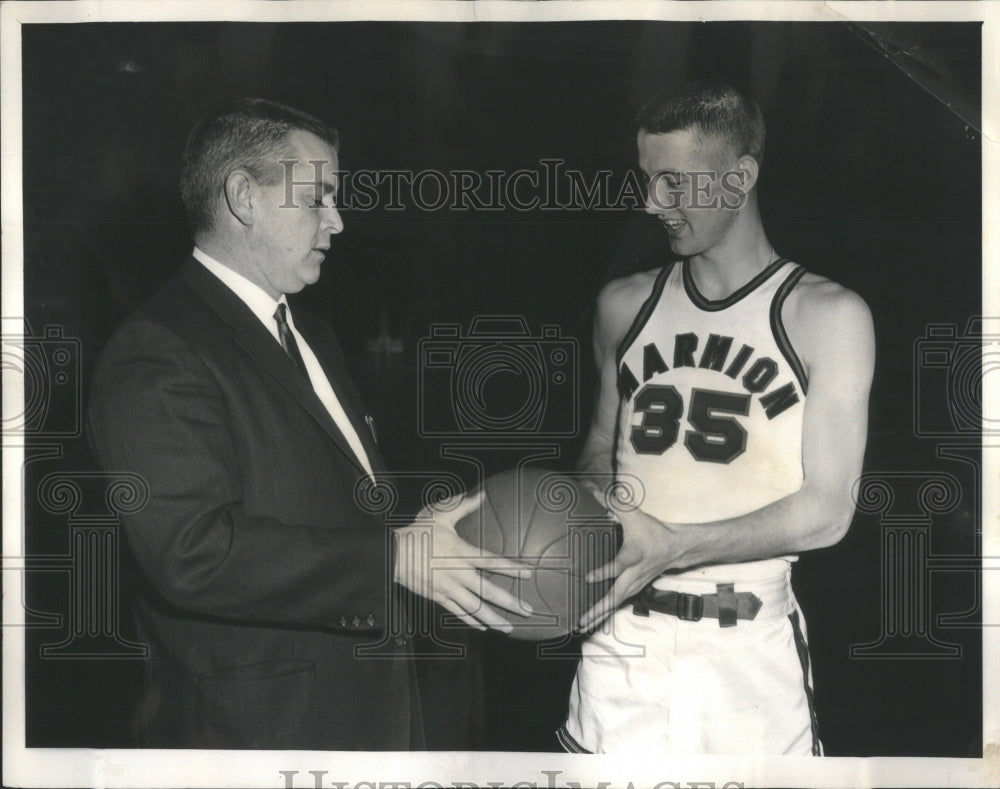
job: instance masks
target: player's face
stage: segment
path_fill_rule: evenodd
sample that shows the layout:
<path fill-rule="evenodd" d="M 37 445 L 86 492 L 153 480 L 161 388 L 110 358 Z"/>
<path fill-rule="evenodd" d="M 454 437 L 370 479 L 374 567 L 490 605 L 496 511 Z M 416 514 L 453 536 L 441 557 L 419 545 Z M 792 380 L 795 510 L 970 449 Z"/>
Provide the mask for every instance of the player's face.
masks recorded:
<path fill-rule="evenodd" d="M 679 130 L 662 134 L 653 134 L 640 129 L 637 140 L 640 167 L 648 180 L 646 211 L 659 219 L 668 233 L 672 251 L 679 256 L 688 257 L 706 253 L 722 241 L 735 220 L 738 206 L 731 187 L 737 172 L 721 165 L 727 158 L 719 145 L 704 142 L 691 130 Z"/>
<path fill-rule="evenodd" d="M 295 160 L 294 167 L 283 165 L 281 181 L 271 186 L 255 184 L 255 196 L 252 247 L 255 253 L 259 284 L 275 298 L 284 293 L 296 293 L 319 279 L 321 266 L 330 247 L 330 236 L 343 231 L 343 223 L 336 207 L 338 157 L 333 148 L 315 134 L 297 130 L 290 135 L 291 156 L 281 158 Z"/>

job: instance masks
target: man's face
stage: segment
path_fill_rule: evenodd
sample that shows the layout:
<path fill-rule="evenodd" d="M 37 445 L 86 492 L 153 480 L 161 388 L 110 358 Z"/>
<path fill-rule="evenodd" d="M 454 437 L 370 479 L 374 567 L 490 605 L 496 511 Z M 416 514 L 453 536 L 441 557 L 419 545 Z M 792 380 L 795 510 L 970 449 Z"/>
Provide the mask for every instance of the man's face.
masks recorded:
<path fill-rule="evenodd" d="M 729 158 L 720 144 L 701 141 L 693 130 L 685 129 L 662 134 L 653 134 L 640 129 L 637 139 L 640 167 L 648 179 L 646 211 L 659 219 L 667 231 L 672 251 L 681 257 L 689 257 L 707 252 L 721 242 L 746 198 L 740 194 L 741 171 L 734 169 L 735 161 L 727 167 L 724 163 Z"/>
<path fill-rule="evenodd" d="M 255 184 L 253 189 L 254 211 L 251 242 L 258 283 L 276 299 L 283 293 L 296 293 L 319 279 L 321 265 L 330 246 L 330 235 L 343 231 L 343 222 L 335 206 L 338 185 L 335 173 L 338 166 L 338 156 L 331 146 L 310 132 L 297 131 L 288 136 L 292 154 L 284 158 L 281 181 L 272 186 Z M 294 166 L 286 162 L 295 159 Z"/>

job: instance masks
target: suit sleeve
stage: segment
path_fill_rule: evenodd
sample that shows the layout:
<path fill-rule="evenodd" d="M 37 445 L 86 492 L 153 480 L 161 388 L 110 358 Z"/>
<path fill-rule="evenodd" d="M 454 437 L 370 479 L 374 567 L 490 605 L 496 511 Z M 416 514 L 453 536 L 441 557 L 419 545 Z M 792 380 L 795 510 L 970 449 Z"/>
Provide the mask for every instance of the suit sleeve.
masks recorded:
<path fill-rule="evenodd" d="M 141 511 L 122 520 L 127 540 L 147 581 L 168 604 L 191 612 L 238 621 L 320 628 L 339 628 L 381 629 L 385 625 L 389 588 L 387 532 L 358 515 L 358 522 L 326 525 L 291 523 L 246 513 L 242 503 L 239 464 L 227 426 L 226 405 L 218 384 L 202 360 L 185 342 L 164 327 L 147 320 L 132 320 L 120 329 L 105 350 L 95 374 L 88 411 L 89 439 L 104 469 L 138 472 L 149 486 L 150 500 Z"/>

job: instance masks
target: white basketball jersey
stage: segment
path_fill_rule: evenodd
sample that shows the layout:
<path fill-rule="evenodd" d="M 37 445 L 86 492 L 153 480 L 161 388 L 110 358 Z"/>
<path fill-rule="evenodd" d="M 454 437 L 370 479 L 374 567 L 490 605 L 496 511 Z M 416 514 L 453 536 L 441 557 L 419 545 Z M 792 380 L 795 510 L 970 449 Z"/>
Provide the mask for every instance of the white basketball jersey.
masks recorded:
<path fill-rule="evenodd" d="M 776 261 L 726 299 L 711 301 L 699 293 L 692 279 L 688 261 L 674 263 L 660 271 L 651 293 L 617 351 L 618 386 L 621 398 L 616 453 L 616 471 L 637 476 L 644 486 L 642 509 L 662 521 L 681 523 L 711 522 L 749 513 L 798 490 L 802 483 L 802 426 L 807 384 L 803 366 L 790 345 L 781 320 L 781 306 L 805 270 L 783 259 Z M 744 580 L 771 577 L 785 570 L 794 557 L 779 558 L 686 571 L 704 577 Z"/>

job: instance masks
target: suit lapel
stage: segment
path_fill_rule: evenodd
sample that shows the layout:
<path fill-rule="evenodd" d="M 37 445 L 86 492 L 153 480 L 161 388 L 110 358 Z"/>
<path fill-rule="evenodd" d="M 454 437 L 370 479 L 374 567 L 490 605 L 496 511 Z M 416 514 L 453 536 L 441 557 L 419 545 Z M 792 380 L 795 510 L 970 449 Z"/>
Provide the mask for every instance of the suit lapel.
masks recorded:
<path fill-rule="evenodd" d="M 274 378 L 300 407 L 304 408 L 349 460 L 361 471 L 365 471 L 343 434 L 313 390 L 310 382 L 253 313 L 239 297 L 195 259 L 191 258 L 184 264 L 178 276 L 197 292 L 212 308 L 223 322 L 232 327 L 235 342 L 244 349 L 250 358 Z M 339 399 L 340 392 L 334 379 L 329 379 Z M 358 420 L 351 418 L 356 430 Z M 310 347 L 316 350 L 310 337 Z"/>
<path fill-rule="evenodd" d="M 374 433 L 374 425 L 353 382 L 344 364 L 342 352 L 332 330 L 326 324 L 301 310 L 295 313 L 296 327 L 309 344 L 321 365 L 346 414 L 365 450 L 374 471 L 384 471 L 385 467 Z"/>

